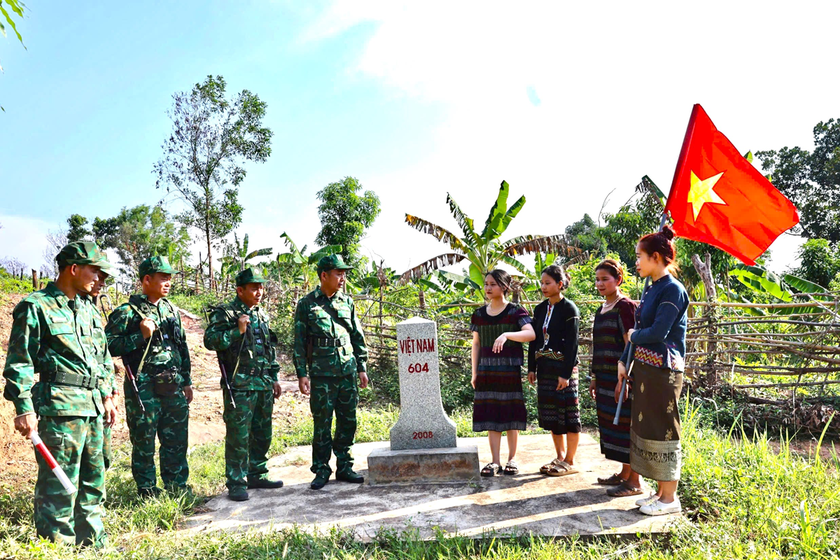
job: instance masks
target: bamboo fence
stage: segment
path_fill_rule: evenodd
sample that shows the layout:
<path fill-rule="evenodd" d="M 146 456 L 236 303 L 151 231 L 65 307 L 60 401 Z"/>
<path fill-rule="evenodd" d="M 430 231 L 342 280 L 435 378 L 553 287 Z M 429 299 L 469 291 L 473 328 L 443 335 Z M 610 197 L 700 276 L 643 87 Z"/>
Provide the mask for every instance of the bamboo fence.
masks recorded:
<path fill-rule="evenodd" d="M 790 410 L 815 405 L 840 406 L 840 294 L 795 294 L 791 303 L 765 303 L 718 302 L 707 264 L 695 256 L 695 267 L 704 280 L 708 300 L 690 302 L 687 336 L 686 375 L 695 386 L 727 391 L 751 403 L 777 406 Z M 469 359 L 469 317 L 479 303 L 464 303 L 435 306 L 426 305 L 422 292 L 417 307 L 388 301 L 385 293 L 354 296 L 374 358 L 395 359 L 396 323 L 414 316 L 422 316 L 437 321 L 441 361 L 466 367 Z M 591 319 L 581 324 L 579 353 L 581 376 L 588 374 L 592 351 Z M 531 312 L 538 301 L 518 301 Z M 577 305 L 597 305 L 601 301 L 578 301 Z"/>

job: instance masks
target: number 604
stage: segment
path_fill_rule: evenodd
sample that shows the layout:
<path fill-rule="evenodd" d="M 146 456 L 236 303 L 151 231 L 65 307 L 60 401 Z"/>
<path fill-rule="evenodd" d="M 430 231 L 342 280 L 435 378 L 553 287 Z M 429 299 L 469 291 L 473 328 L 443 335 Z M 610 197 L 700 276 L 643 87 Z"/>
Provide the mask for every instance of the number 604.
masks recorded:
<path fill-rule="evenodd" d="M 411 373 L 429 372 L 429 367 L 428 363 L 416 363 L 408 365 L 408 372 Z"/>

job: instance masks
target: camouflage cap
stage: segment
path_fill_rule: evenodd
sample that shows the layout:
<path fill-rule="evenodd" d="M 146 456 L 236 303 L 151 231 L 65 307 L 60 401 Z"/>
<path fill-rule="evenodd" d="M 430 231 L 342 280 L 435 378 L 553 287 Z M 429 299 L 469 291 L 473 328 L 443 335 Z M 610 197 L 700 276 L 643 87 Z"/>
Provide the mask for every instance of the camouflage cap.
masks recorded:
<path fill-rule="evenodd" d="M 103 259 L 103 255 L 96 243 L 88 241 L 80 241 L 70 243 L 64 246 L 56 257 L 56 261 L 59 267 L 75 264 L 80 265 L 89 265 L 102 266 L 99 264 Z"/>
<path fill-rule="evenodd" d="M 317 270 L 319 274 L 322 272 L 329 271 L 334 269 L 343 270 L 350 270 L 355 267 L 346 264 L 340 254 L 334 254 L 323 257 L 317 264 Z"/>
<path fill-rule="evenodd" d="M 246 285 L 250 283 L 266 283 L 268 280 L 262 276 L 256 271 L 252 268 L 246 268 L 236 275 L 236 286 L 242 286 Z"/>
<path fill-rule="evenodd" d="M 104 273 L 109 276 L 112 275 L 116 267 L 107 260 L 107 257 L 104 252 L 100 252 L 101 259 L 94 264 L 100 267 L 100 271 Z"/>
<path fill-rule="evenodd" d="M 173 269 L 169 262 L 167 257 L 154 256 L 146 259 L 139 264 L 139 276 L 141 280 L 147 275 L 153 274 L 157 272 L 168 274 L 176 274 L 180 271 Z"/>

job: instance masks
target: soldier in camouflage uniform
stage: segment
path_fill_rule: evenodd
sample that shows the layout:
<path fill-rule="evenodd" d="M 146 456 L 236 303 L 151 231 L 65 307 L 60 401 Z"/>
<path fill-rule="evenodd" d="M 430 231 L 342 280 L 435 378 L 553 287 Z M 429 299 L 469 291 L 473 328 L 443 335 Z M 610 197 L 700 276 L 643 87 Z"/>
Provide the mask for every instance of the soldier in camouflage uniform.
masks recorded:
<path fill-rule="evenodd" d="M 96 312 L 94 316 L 94 343 L 101 368 L 103 380 L 107 378 L 111 380 L 110 394 L 116 411 L 118 407 L 118 401 L 119 389 L 113 369 L 107 370 L 106 359 L 110 362 L 107 339 L 104 328 L 106 322 L 106 318 L 95 305 L 114 267 L 108 261 L 103 253 L 103 260 L 99 262 L 100 268 L 97 281 L 88 296 Z M 106 471 L 110 468 L 113 457 L 111 443 L 111 433 L 113 428 L 109 425 L 105 425 L 103 432 L 103 452 L 104 464 Z M 103 381 L 103 392 L 108 390 Z"/>
<path fill-rule="evenodd" d="M 188 491 L 187 483 L 189 472 L 187 460 L 189 405 L 193 396 L 190 358 L 179 312 L 166 298 L 171 287 L 171 276 L 177 272 L 170 265 L 167 258 L 155 256 L 145 260 L 138 266 L 144 294 L 131 295 L 127 304 L 123 304 L 110 314 L 106 329 L 111 355 L 122 357 L 124 363 L 134 375 L 138 390 L 135 394 L 127 374 L 124 381 L 126 415 L 132 447 L 132 472 L 140 496 L 155 497 L 163 491 L 157 486 L 154 457 L 156 435 L 160 442 L 160 475 L 166 489 L 172 491 Z M 141 408 L 138 398 L 144 404 L 145 413 Z"/>
<path fill-rule="evenodd" d="M 315 490 L 320 489 L 327 483 L 332 472 L 329 463 L 332 449 L 337 459 L 336 479 L 354 483 L 362 483 L 364 478 L 352 470 L 353 460 L 350 453 L 356 430 L 356 409 L 358 402 L 357 374 L 361 388 L 365 388 L 369 382 L 366 373 L 367 351 L 361 325 L 356 316 L 352 298 L 343 293 L 346 271 L 353 268 L 345 264 L 340 255 L 331 255 L 321 259 L 318 264 L 320 286 L 299 301 L 295 315 L 295 337 L 293 358 L 301 393 L 310 395 L 310 406 L 314 424 L 312 472 L 317 475 L 310 486 Z M 335 438 L 331 434 L 333 412 L 336 419 Z"/>
<path fill-rule="evenodd" d="M 107 543 L 102 519 L 105 485 L 105 472 L 103 458 L 103 427 L 115 422 L 116 412 L 111 398 L 112 364 L 106 348 L 101 366 L 95 342 L 95 310 L 85 295 L 97 281 L 103 255 L 93 242 L 74 242 L 64 247 L 56 258 L 59 269 L 58 279 L 23 299 L 13 311 L 13 323 L 4 371 L 6 382 L 4 397 L 13 402 L 16 410 L 15 429 L 25 437 L 36 431 L 78 491 L 67 496 L 60 482 L 37 452 L 38 476 L 35 484 L 34 515 L 37 534 L 52 541 L 101 547 Z"/>
<path fill-rule="evenodd" d="M 283 481 L 268 478 L 267 460 L 272 434 L 273 401 L 282 394 L 278 379 L 279 365 L 276 361 L 275 345 L 278 337 L 269 329 L 269 318 L 259 305 L 263 296 L 265 279 L 249 268 L 242 271 L 236 277 L 237 297 L 230 302 L 213 309 L 209 325 L 205 332 L 204 343 L 209 350 L 216 351 L 228 381 L 222 380 L 226 432 L 225 449 L 226 481 L 230 500 L 243 501 L 250 499 L 246 488 L 281 488 Z"/>

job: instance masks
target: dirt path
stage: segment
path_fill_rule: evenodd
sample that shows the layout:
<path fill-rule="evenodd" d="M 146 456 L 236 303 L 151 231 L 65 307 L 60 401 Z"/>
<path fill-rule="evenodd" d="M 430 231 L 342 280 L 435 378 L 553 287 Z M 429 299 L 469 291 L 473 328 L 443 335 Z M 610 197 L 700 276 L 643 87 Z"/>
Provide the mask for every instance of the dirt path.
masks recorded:
<path fill-rule="evenodd" d="M 199 445 L 224 439 L 225 429 L 222 417 L 222 393 L 219 380 L 220 376 L 215 354 L 206 350 L 203 345 L 204 330 L 198 317 L 182 312 L 182 318 L 191 355 L 194 398 L 190 408 L 189 442 L 191 446 Z M 4 466 L 0 471 L 0 485 L 35 480 L 36 466 L 31 445 L 13 430 L 14 408 L 8 401 L 0 398 L 0 455 Z M 275 403 L 274 421 L 282 424 L 283 419 L 295 417 L 303 410 L 308 411 L 308 398 L 299 393 L 297 383 L 289 358 L 280 354 L 282 395 Z M 14 306 L 22 299 L 22 295 L 0 295 L 0 365 L 5 363 Z M 133 397 L 129 394 L 119 396 L 117 422 L 112 432 L 115 446 L 121 445 L 129 439 L 126 422 L 124 399 Z M 124 373 L 121 362 L 118 358 L 115 362 L 118 377 L 121 386 Z M 5 380 L 0 376 L 0 393 L 5 385 Z"/>

